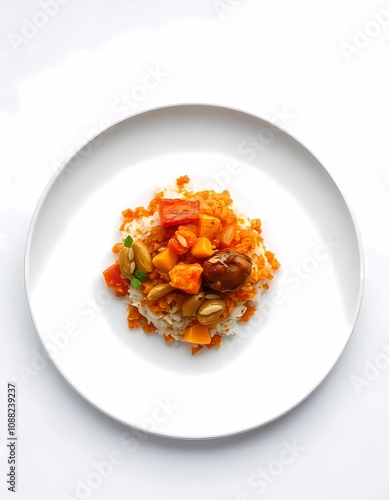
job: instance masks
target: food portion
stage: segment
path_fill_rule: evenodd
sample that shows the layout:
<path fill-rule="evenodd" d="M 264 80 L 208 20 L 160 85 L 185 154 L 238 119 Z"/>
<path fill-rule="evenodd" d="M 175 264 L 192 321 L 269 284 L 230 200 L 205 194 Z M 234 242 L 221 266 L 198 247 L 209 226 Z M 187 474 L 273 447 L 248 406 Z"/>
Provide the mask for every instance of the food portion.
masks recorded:
<path fill-rule="evenodd" d="M 257 309 L 261 293 L 269 288 L 269 284 L 280 265 L 274 254 L 265 248 L 261 234 L 261 220 L 251 219 L 236 209 L 227 189 L 220 194 L 212 190 L 196 191 L 190 187 L 190 180 L 186 175 L 177 179 L 175 184 L 159 191 L 146 207 L 127 209 L 122 212 L 121 241 L 113 246 L 112 250 L 116 256 L 116 262 L 103 272 L 106 285 L 113 290 L 118 297 L 124 297 L 128 305 L 128 325 L 131 329 L 141 327 L 145 333 L 159 333 L 167 344 L 182 341 L 192 345 L 192 355 L 204 348 L 220 347 L 223 337 L 238 333 L 240 322 L 248 322 Z"/>

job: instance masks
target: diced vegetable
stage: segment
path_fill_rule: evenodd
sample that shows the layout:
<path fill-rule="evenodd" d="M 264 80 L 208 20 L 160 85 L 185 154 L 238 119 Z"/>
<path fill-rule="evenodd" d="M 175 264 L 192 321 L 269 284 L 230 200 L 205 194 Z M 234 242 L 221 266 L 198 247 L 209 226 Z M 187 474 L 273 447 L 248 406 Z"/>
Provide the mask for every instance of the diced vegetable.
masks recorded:
<path fill-rule="evenodd" d="M 255 313 L 257 309 L 255 307 L 248 304 L 247 303 L 246 310 L 239 320 L 241 322 L 248 322 L 250 319 Z"/>
<path fill-rule="evenodd" d="M 197 237 L 198 232 L 198 228 L 196 224 L 187 224 L 185 227 L 192 231 Z"/>
<path fill-rule="evenodd" d="M 193 356 L 199 352 L 199 351 L 203 349 L 203 345 L 198 345 L 191 348 L 192 357 Z"/>
<path fill-rule="evenodd" d="M 197 238 L 193 231 L 186 226 L 179 226 L 175 233 L 176 236 L 179 242 L 186 248 L 191 248 L 196 242 Z"/>
<path fill-rule="evenodd" d="M 132 305 L 129 305 L 128 309 L 128 313 L 127 317 L 128 325 L 129 328 L 137 328 L 140 324 L 140 314 L 138 308 Z"/>
<path fill-rule="evenodd" d="M 180 261 L 169 273 L 171 280 L 171 285 L 174 287 L 182 290 L 189 294 L 196 294 L 199 292 L 201 285 L 201 274 L 203 273 L 203 269 L 200 264 L 186 264 Z"/>
<path fill-rule="evenodd" d="M 121 277 L 120 271 L 120 267 L 119 263 L 115 263 L 104 271 L 103 274 L 107 287 L 115 290 L 116 296 L 124 296 L 127 294 L 129 286 L 129 280 Z"/>
<path fill-rule="evenodd" d="M 216 217 L 211 216 L 204 214 L 200 214 L 199 218 L 198 233 L 198 237 L 206 237 L 211 240 L 215 238 L 220 226 L 220 220 Z"/>
<path fill-rule="evenodd" d="M 211 256 L 213 252 L 212 244 L 210 240 L 206 237 L 199 237 L 196 242 L 191 249 L 191 252 L 194 257 L 199 258 L 206 258 Z"/>
<path fill-rule="evenodd" d="M 149 334 L 153 333 L 157 331 L 157 328 L 152 324 L 154 323 L 146 323 L 148 324 L 143 324 L 142 327 L 143 331 L 147 334 Z"/>
<path fill-rule="evenodd" d="M 168 248 L 159 253 L 154 257 L 152 261 L 157 270 L 163 273 L 167 273 L 172 270 L 175 265 L 177 264 L 178 260 L 178 255 L 174 252 Z"/>
<path fill-rule="evenodd" d="M 213 335 L 213 336 L 209 345 L 207 345 L 207 348 L 215 347 L 219 348 L 221 345 L 222 338 L 221 335 L 217 334 Z"/>
<path fill-rule="evenodd" d="M 182 245 L 175 234 L 169 239 L 168 244 L 168 249 L 175 253 L 175 254 L 180 256 L 184 254 L 188 251 L 188 248 Z"/>
<path fill-rule="evenodd" d="M 166 199 L 164 198 L 159 201 L 159 210 L 162 226 L 165 227 L 190 223 L 198 220 L 200 211 L 200 202 L 196 201 L 180 199 Z"/>
<path fill-rule="evenodd" d="M 182 176 L 181 176 L 178 178 L 176 180 L 177 187 L 181 190 L 189 181 L 190 183 L 190 178 L 186 175 Z"/>
<path fill-rule="evenodd" d="M 278 269 L 280 266 L 280 264 L 276 258 L 274 253 L 266 250 L 265 255 L 267 259 L 267 260 L 271 266 L 274 270 Z"/>
<path fill-rule="evenodd" d="M 186 253 L 196 242 L 197 238 L 193 231 L 186 226 L 179 226 L 175 233 L 172 237 L 168 242 L 168 248 L 172 251 L 178 255 L 182 255 Z"/>
<path fill-rule="evenodd" d="M 234 225 L 226 225 L 222 232 L 220 236 L 219 243 L 219 247 L 220 249 L 224 249 L 228 248 L 232 241 L 235 235 L 236 230 L 236 226 Z"/>
<path fill-rule="evenodd" d="M 183 340 L 189 343 L 205 345 L 211 343 L 211 336 L 208 327 L 200 324 L 196 323 L 186 329 L 183 335 Z"/>
<path fill-rule="evenodd" d="M 122 248 L 123 244 L 124 243 L 115 243 L 117 244 L 113 245 L 112 250 L 113 253 L 119 253 L 121 248 Z"/>

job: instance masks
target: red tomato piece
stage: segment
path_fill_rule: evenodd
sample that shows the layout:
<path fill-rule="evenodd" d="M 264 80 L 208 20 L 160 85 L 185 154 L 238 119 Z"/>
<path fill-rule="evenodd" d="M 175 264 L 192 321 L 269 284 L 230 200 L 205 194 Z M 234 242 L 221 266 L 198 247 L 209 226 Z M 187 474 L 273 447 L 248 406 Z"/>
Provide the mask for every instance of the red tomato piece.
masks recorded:
<path fill-rule="evenodd" d="M 173 252 L 178 255 L 182 255 L 186 253 L 189 249 L 185 247 L 178 241 L 176 234 L 174 234 L 169 240 L 167 245 L 169 249 Z"/>
<path fill-rule="evenodd" d="M 116 263 L 104 270 L 103 274 L 107 287 L 115 290 L 116 296 L 124 296 L 127 294 L 130 284 L 129 280 L 123 278 L 120 274 L 120 267 L 118 263 Z"/>
<path fill-rule="evenodd" d="M 200 212 L 200 201 L 196 201 L 180 199 L 161 199 L 159 202 L 159 210 L 162 226 L 165 227 L 190 223 L 198 220 Z"/>
<path fill-rule="evenodd" d="M 187 226 L 179 226 L 175 233 L 177 237 L 178 241 L 182 243 L 185 248 L 190 248 L 196 243 L 197 239 L 197 237 L 191 229 Z"/>

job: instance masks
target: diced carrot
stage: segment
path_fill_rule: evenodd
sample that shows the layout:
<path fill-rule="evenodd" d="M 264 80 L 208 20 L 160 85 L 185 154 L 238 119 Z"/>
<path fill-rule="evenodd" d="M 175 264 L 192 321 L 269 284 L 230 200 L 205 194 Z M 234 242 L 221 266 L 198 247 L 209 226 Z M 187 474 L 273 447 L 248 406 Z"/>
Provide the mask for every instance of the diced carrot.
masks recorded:
<path fill-rule="evenodd" d="M 186 248 L 190 248 L 195 244 L 197 239 L 196 236 L 193 231 L 186 226 L 179 226 L 177 230 L 176 229 L 175 234 L 179 242 Z"/>
<path fill-rule="evenodd" d="M 222 336 L 218 334 L 216 334 L 212 337 L 211 344 L 216 347 L 220 347 L 221 345 Z"/>
<path fill-rule="evenodd" d="M 239 321 L 244 322 L 248 322 L 250 319 L 255 313 L 257 309 L 253 306 L 247 305 L 246 310 L 242 316 Z"/>
<path fill-rule="evenodd" d="M 122 211 L 122 214 L 123 218 L 131 218 L 133 215 L 133 210 L 131 209 L 126 209 Z"/>
<path fill-rule="evenodd" d="M 258 256 L 258 268 L 262 268 L 265 267 L 265 260 L 263 255 L 262 254 Z"/>
<path fill-rule="evenodd" d="M 276 258 L 274 253 L 266 250 L 265 255 L 269 263 L 274 270 L 278 269 L 280 266 L 280 264 Z"/>
<path fill-rule="evenodd" d="M 210 333 L 208 327 L 199 323 L 195 323 L 187 328 L 184 333 L 183 338 L 184 341 L 189 343 L 205 345 L 211 343 L 211 338 Z"/>
<path fill-rule="evenodd" d="M 112 248 L 112 252 L 115 253 L 119 253 L 123 245 L 123 243 L 116 243 Z"/>
<path fill-rule="evenodd" d="M 187 264 L 180 261 L 169 273 L 171 281 L 171 285 L 190 294 L 196 294 L 199 292 L 201 285 L 201 276 L 203 269 L 199 263 L 191 264 Z"/>
<path fill-rule="evenodd" d="M 198 228 L 196 224 L 188 224 L 184 227 L 188 228 L 191 231 L 197 236 L 198 232 Z"/>
<path fill-rule="evenodd" d="M 174 337 L 172 335 L 168 334 L 169 335 L 164 335 L 164 339 L 166 343 L 171 343 L 175 341 Z"/>
<path fill-rule="evenodd" d="M 258 234 L 261 234 L 262 230 L 261 225 L 261 220 L 259 219 L 252 219 L 250 223 L 251 228 L 256 231 L 257 231 Z"/>
<path fill-rule="evenodd" d="M 149 334 L 153 333 L 157 331 L 157 329 L 152 323 L 148 323 L 144 325 L 143 324 L 142 328 L 145 333 Z"/>
<path fill-rule="evenodd" d="M 198 345 L 196 346 L 191 348 L 191 350 L 192 356 L 193 356 L 199 352 L 201 349 L 202 351 L 203 346 L 202 345 Z"/>
<path fill-rule="evenodd" d="M 211 240 L 215 238 L 220 226 L 220 220 L 219 218 L 204 214 L 199 214 L 198 233 L 198 237 L 206 237 Z"/>
<path fill-rule="evenodd" d="M 191 249 L 191 254 L 197 258 L 204 258 L 209 257 L 212 255 L 213 251 L 212 244 L 210 240 L 206 237 L 199 237 L 196 242 Z"/>
<path fill-rule="evenodd" d="M 140 321 L 140 314 L 138 308 L 134 306 L 129 306 L 128 309 L 127 322 L 128 320 L 128 326 L 130 329 L 139 327 Z"/>
<path fill-rule="evenodd" d="M 181 190 L 185 184 L 187 184 L 190 180 L 190 178 L 186 175 L 182 176 L 181 176 L 178 178 L 176 180 L 177 187 Z"/>
<path fill-rule="evenodd" d="M 177 238 L 176 234 L 174 234 L 169 240 L 167 245 L 169 250 L 176 254 L 180 256 L 184 254 L 188 251 L 188 248 L 182 245 L 182 244 Z"/>
<path fill-rule="evenodd" d="M 120 265 L 116 261 L 116 263 L 107 268 L 103 273 L 103 274 L 107 287 L 115 290 L 116 296 L 124 296 L 127 294 L 130 284 L 129 280 L 122 277 L 120 273 Z"/>
<path fill-rule="evenodd" d="M 263 268 L 258 271 L 258 276 L 259 280 L 266 279 L 272 279 L 273 277 L 268 269 L 269 268 Z"/>
<path fill-rule="evenodd" d="M 217 334 L 215 334 L 211 339 L 211 343 L 207 345 L 206 344 L 206 348 L 210 349 L 214 347 L 215 347 L 219 348 L 221 345 L 221 339 L 222 339 L 221 335 Z"/>
<path fill-rule="evenodd" d="M 168 248 L 166 249 L 156 255 L 152 260 L 153 263 L 156 269 L 164 273 L 168 273 L 178 262 L 178 255 L 174 252 Z"/>

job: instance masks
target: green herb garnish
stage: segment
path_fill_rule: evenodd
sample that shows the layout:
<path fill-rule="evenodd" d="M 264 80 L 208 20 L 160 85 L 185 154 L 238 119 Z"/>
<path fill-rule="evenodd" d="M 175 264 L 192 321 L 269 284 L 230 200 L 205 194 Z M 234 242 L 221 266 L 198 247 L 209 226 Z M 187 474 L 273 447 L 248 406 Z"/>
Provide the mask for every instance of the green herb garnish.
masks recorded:
<path fill-rule="evenodd" d="M 129 248 L 130 248 L 133 242 L 133 239 L 130 235 L 126 237 L 124 241 L 124 246 L 128 247 Z"/>
<path fill-rule="evenodd" d="M 147 277 L 147 273 L 145 271 L 138 269 L 137 269 L 134 274 L 135 278 L 136 278 L 141 282 L 142 282 L 146 281 Z"/>
<path fill-rule="evenodd" d="M 131 286 L 136 289 L 138 290 L 140 288 L 141 284 L 140 280 L 136 278 L 132 278 L 131 281 Z"/>

